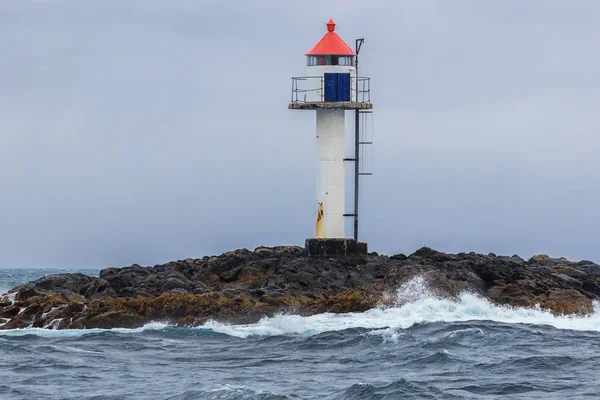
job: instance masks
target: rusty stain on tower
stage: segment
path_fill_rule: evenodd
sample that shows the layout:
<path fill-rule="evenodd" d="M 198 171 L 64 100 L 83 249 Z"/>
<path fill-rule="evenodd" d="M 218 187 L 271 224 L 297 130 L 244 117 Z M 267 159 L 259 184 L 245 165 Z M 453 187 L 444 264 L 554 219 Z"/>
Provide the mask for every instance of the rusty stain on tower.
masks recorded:
<path fill-rule="evenodd" d="M 322 238 L 324 237 L 323 232 L 323 227 L 324 209 L 323 204 L 321 201 L 318 205 L 318 209 L 316 221 L 316 237 L 318 238 Z"/>

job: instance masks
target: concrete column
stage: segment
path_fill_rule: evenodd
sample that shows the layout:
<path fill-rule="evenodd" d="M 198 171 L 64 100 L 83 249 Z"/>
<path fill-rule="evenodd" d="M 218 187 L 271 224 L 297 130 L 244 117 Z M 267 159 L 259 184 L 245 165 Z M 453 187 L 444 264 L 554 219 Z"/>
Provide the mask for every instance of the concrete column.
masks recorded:
<path fill-rule="evenodd" d="M 317 215 L 316 238 L 344 238 L 345 188 L 344 136 L 345 118 L 345 111 L 341 109 L 325 109 L 316 111 L 317 116 Z"/>

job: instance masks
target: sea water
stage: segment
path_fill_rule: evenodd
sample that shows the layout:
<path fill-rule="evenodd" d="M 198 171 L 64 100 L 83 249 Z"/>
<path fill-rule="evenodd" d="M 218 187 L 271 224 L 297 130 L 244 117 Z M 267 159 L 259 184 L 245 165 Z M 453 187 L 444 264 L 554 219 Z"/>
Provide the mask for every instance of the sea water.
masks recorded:
<path fill-rule="evenodd" d="M 394 293 L 398 300 L 396 307 L 373 309 L 364 313 L 322 314 L 306 317 L 283 315 L 263 319 L 256 324 L 238 325 L 209 322 L 197 328 L 172 327 L 158 320 L 137 329 L 44 330 L 35 328 L 0 331 L 0 399 L 375 399 L 537 399 L 600 398 L 600 311 L 585 317 L 560 317 L 542 310 L 495 306 L 473 294 L 465 293 L 454 301 L 438 298 L 431 294 L 423 281 L 417 278 Z M 0 269 L 0 292 L 40 276 L 65 270 Z M 98 271 L 86 270 L 82 272 L 97 276 Z"/>

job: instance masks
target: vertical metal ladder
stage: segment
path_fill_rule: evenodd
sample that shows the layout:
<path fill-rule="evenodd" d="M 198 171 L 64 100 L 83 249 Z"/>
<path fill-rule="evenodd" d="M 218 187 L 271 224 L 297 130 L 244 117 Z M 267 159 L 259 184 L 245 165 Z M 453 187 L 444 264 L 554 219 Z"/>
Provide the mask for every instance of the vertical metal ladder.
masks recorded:
<path fill-rule="evenodd" d="M 345 217 L 353 217 L 354 221 L 354 239 L 358 242 L 359 222 L 359 197 L 360 177 L 373 175 L 373 171 L 365 171 L 365 166 L 363 154 L 365 153 L 364 146 L 371 146 L 371 160 L 373 160 L 373 125 L 372 110 L 362 110 L 356 109 L 355 114 L 354 128 L 355 128 L 354 158 L 346 158 L 343 160 L 354 162 L 354 208 L 353 213 L 344 214 Z M 361 47 L 365 39 L 356 39 L 356 55 L 355 60 L 356 76 L 358 77 L 358 57 Z M 372 130 L 368 131 L 368 124 L 370 120 Z M 358 93 L 358 78 L 357 79 L 357 95 Z"/>
<path fill-rule="evenodd" d="M 359 212 L 360 176 L 369 176 L 373 175 L 373 171 L 372 167 L 373 161 L 373 114 L 372 110 L 355 110 L 355 129 L 354 158 L 345 158 L 345 161 L 354 162 L 354 208 L 353 213 L 347 213 L 343 215 L 346 217 L 353 217 L 354 221 L 354 239 L 358 241 Z M 370 158 L 366 157 L 370 152 Z"/>

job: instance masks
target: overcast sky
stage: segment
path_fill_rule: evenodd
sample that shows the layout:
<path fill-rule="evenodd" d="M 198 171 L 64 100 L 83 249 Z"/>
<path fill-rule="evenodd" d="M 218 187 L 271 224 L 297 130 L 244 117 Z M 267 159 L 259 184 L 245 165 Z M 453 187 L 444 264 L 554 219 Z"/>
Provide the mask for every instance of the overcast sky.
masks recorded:
<path fill-rule="evenodd" d="M 374 176 L 363 178 L 361 204 L 361 237 L 372 249 L 386 254 L 409 253 L 424 245 L 450 252 L 471 251 L 528 256 L 537 253 L 600 261 L 600 3 L 596 0 L 465 1 L 387 0 L 290 1 L 78 0 L 1 0 L 0 7 L 0 267 L 98 267 L 156 263 L 220 253 L 235 248 L 302 243 L 315 232 L 315 113 L 288 110 L 292 77 L 306 74 L 304 53 L 322 37 L 329 17 L 337 22 L 337 31 L 351 46 L 357 36 L 367 39 L 361 53 L 361 75 L 371 76 L 374 113 Z"/>

